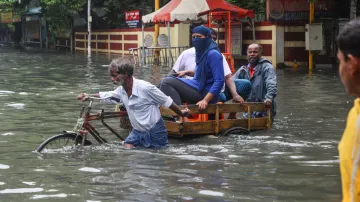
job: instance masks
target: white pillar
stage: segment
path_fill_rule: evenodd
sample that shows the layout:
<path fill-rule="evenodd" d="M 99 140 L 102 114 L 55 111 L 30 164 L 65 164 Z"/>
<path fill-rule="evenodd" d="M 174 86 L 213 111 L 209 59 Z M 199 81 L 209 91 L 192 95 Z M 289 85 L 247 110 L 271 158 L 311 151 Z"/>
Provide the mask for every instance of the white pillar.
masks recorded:
<path fill-rule="evenodd" d="M 140 50 L 141 51 L 140 56 L 141 56 L 140 59 L 140 65 L 143 66 L 144 66 L 145 56 L 145 50 L 144 35 L 144 26 L 145 26 L 143 22 L 142 24 L 142 46 Z"/>
<path fill-rule="evenodd" d="M 39 25 L 39 37 L 40 47 L 42 50 L 43 45 L 42 34 L 42 22 L 40 14 L 38 17 Z"/>
<path fill-rule="evenodd" d="M 168 62 L 168 67 L 171 68 L 173 59 L 172 57 L 171 42 L 170 26 L 170 22 L 167 22 L 168 39 L 168 45 L 169 49 L 168 47 L 169 52 L 168 57 L 169 55 Z"/>
<path fill-rule="evenodd" d="M 91 57 L 91 25 L 92 21 L 91 10 L 91 0 L 88 0 L 88 57 Z"/>

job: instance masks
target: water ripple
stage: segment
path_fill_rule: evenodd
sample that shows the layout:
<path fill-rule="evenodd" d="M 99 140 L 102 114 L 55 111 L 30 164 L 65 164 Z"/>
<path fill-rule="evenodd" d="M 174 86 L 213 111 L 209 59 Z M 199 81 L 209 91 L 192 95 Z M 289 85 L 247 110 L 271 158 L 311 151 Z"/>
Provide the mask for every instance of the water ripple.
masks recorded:
<path fill-rule="evenodd" d="M 18 188 L 14 189 L 10 189 L 0 190 L 0 194 L 9 194 L 9 193 L 11 194 L 16 193 L 14 194 L 21 193 L 28 193 L 41 192 L 45 189 L 41 188 Z"/>
<path fill-rule="evenodd" d="M 80 168 L 79 171 L 90 172 L 92 172 L 97 173 L 102 171 L 100 170 L 95 168 L 83 167 L 85 168 Z"/>
<path fill-rule="evenodd" d="M 61 193 L 62 194 L 47 195 L 35 195 L 30 198 L 31 199 L 38 199 L 53 198 L 66 198 L 67 196 L 67 194 Z"/>
<path fill-rule="evenodd" d="M 10 167 L 10 166 L 2 164 L 0 164 L 0 169 L 9 169 Z"/>
<path fill-rule="evenodd" d="M 108 64 L 117 56 L 110 56 L 94 53 L 90 59 L 82 53 L 73 54 L 35 51 L 31 50 L 14 51 L 0 47 L 1 88 L 0 93 L 2 104 L 0 108 L 1 147 L 0 168 L 1 201 L 25 201 L 29 199 L 43 201 L 66 201 L 70 202 L 85 201 L 220 201 L 341 201 L 341 190 L 337 146 L 346 123 L 347 112 L 353 105 L 353 98 L 347 95 L 336 70 L 329 69 L 315 70 L 311 76 L 306 71 L 289 69 L 277 69 L 278 93 L 276 99 L 278 112 L 271 130 L 255 131 L 249 136 L 231 135 L 227 137 L 190 137 L 179 139 L 169 138 L 169 148 L 161 150 L 140 149 L 124 150 L 119 144 L 119 140 L 111 135 L 100 122 L 90 122 L 110 144 L 99 145 L 92 139 L 94 145 L 84 148 L 69 147 L 56 150 L 49 150 L 43 154 L 32 153 L 42 141 L 54 135 L 73 128 L 83 104 L 78 102 L 75 97 L 80 92 L 96 93 L 101 90 L 114 90 L 106 67 L 100 66 Z M 145 66 L 134 70 L 134 76 L 158 84 L 161 78 L 169 72 L 169 67 Z M 92 106 L 95 111 L 105 110 L 114 111 L 114 105 L 105 105 L 97 102 Z M 119 130 L 118 120 L 109 120 L 109 124 L 124 137 L 128 135 L 127 131 Z"/>

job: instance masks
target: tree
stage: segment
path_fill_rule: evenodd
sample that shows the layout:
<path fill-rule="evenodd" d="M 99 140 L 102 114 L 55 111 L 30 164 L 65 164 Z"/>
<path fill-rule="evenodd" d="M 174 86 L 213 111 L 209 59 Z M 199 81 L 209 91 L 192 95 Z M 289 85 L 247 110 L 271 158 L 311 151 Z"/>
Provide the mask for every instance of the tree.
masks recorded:
<path fill-rule="evenodd" d="M 86 2 L 86 0 L 39 0 L 41 5 L 43 14 L 44 14 L 46 21 L 50 26 L 49 27 L 55 32 L 62 32 L 69 29 L 73 20 L 74 15 L 78 12 L 84 8 L 82 7 Z M 9 12 L 11 11 L 16 13 L 21 14 L 25 12 L 25 8 L 31 0 L 0 0 L 0 12 Z"/>
<path fill-rule="evenodd" d="M 16 12 L 20 14 L 23 12 L 26 6 L 32 0 L 0 0 L 0 12 Z"/>
<path fill-rule="evenodd" d="M 0 0 L 0 12 L 7 12 L 12 11 L 18 4 L 19 6 L 19 1 L 17 0 Z"/>
<path fill-rule="evenodd" d="M 107 13 L 104 18 L 107 22 L 109 24 L 110 28 L 120 28 L 124 22 L 124 13 L 125 11 L 136 10 L 140 10 L 141 14 L 146 14 L 154 11 L 154 0 L 104 0 L 103 6 Z"/>
<path fill-rule="evenodd" d="M 260 21 L 265 20 L 266 14 L 266 0 L 227 0 L 227 2 L 228 2 L 235 5 L 245 9 L 252 10 L 254 11 L 255 15 L 255 19 L 256 21 Z"/>
<path fill-rule="evenodd" d="M 21 13 L 23 13 L 25 9 L 25 6 L 31 1 L 29 0 L 21 0 L 23 1 L 15 0 L 0 0 L 0 13 L 3 13 L 12 12 L 13 16 L 20 17 Z M 14 25 L 11 23 L 7 23 L 5 24 L 1 24 L 1 27 L 7 27 L 11 30 L 14 31 L 15 29 Z"/>
<path fill-rule="evenodd" d="M 88 1 L 84 0 L 40 0 L 40 1 L 46 21 L 50 30 L 55 32 L 56 33 L 67 31 L 72 27 L 72 22 L 73 24 L 74 17 L 78 12 L 83 10 L 83 6 Z"/>

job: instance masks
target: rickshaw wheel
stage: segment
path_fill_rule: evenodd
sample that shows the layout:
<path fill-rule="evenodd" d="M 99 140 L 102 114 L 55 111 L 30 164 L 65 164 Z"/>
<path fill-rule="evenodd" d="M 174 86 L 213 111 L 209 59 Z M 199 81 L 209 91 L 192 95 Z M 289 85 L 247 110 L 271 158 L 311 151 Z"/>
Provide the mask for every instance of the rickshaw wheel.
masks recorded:
<path fill-rule="evenodd" d="M 219 134 L 219 136 L 227 136 L 231 134 L 240 135 L 250 135 L 251 133 L 250 131 L 242 127 L 233 127 L 228 129 L 224 132 Z"/>
<path fill-rule="evenodd" d="M 36 151 L 40 153 L 45 149 L 60 149 L 66 146 L 72 146 L 81 145 L 82 139 L 81 137 L 74 133 L 65 133 L 63 134 L 59 134 L 51 137 L 44 141 L 36 150 Z M 92 144 L 91 141 L 90 141 L 86 139 L 84 143 L 84 146 L 88 146 Z"/>

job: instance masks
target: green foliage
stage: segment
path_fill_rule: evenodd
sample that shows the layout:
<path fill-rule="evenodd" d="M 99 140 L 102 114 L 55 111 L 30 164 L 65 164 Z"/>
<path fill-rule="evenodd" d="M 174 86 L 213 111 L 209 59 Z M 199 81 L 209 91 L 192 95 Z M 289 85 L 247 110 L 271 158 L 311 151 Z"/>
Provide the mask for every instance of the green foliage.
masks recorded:
<path fill-rule="evenodd" d="M 121 27 L 122 23 L 124 23 L 124 13 L 125 11 L 136 10 L 140 10 L 143 15 L 147 14 L 154 11 L 154 0 L 104 0 L 104 8 L 107 12 L 106 16 L 104 18 L 110 26 L 110 28 Z"/>
<path fill-rule="evenodd" d="M 0 0 L 0 7 L 1 11 L 5 11 L 9 9 L 10 10 L 12 9 L 14 5 L 18 3 L 18 0 Z"/>
<path fill-rule="evenodd" d="M 23 12 L 23 11 L 25 7 L 30 1 L 31 0 L 20 0 L 22 1 L 16 0 L 0 0 L 0 12 L 12 12 L 14 11 L 19 12 Z"/>
<path fill-rule="evenodd" d="M 88 2 L 85 0 L 40 0 L 41 6 L 42 6 L 44 15 L 46 20 L 48 24 L 48 27 L 50 31 L 54 31 L 56 33 L 61 33 L 65 31 L 69 30 L 70 27 L 74 16 L 77 12 L 82 10 L 83 9 L 83 5 L 84 5 Z"/>
<path fill-rule="evenodd" d="M 245 9 L 252 10 L 254 11 L 256 21 L 258 21 L 265 20 L 266 14 L 266 0 L 227 0 L 227 2 L 228 2 L 235 5 Z"/>
<path fill-rule="evenodd" d="M 87 0 L 39 0 L 43 9 L 43 12 L 49 28 L 50 29 L 56 32 L 61 32 L 65 30 L 68 30 L 75 14 L 79 12 L 84 12 L 83 8 L 86 8 Z M 124 22 L 124 12 L 131 10 L 140 10 L 144 16 L 145 15 L 154 11 L 154 0 L 92 0 L 93 6 L 102 7 L 107 11 L 106 15 L 102 17 L 111 28 L 121 27 Z M 265 20 L 266 11 L 266 5 L 265 0 L 226 0 L 229 2 L 240 7 L 253 10 L 256 16 L 256 20 Z M 0 0 L 0 12 L 10 11 L 14 11 L 14 10 L 23 12 L 25 7 L 29 2 L 31 0 L 21 0 L 21 4 L 18 0 Z M 160 8 L 170 1 L 168 0 L 160 0 Z M 311 0 L 314 1 L 318 0 Z"/>
<path fill-rule="evenodd" d="M 50 30 L 57 32 L 67 31 L 69 28 L 73 18 L 73 15 L 78 11 L 82 10 L 82 6 L 88 1 L 84 0 L 39 0 L 46 20 L 49 26 Z M 19 14 L 26 12 L 25 8 L 31 0 L 0 0 L 0 12 L 13 12 Z"/>
<path fill-rule="evenodd" d="M 103 3 L 103 7 L 107 12 L 106 16 L 102 18 L 108 23 L 110 28 L 112 28 L 121 27 L 124 23 L 125 22 L 124 17 L 124 13 L 125 11 L 136 10 L 140 10 L 143 16 L 144 15 L 154 12 L 155 8 L 155 0 L 96 0 L 98 1 L 102 1 Z M 159 0 L 160 6 L 160 8 L 168 3 L 171 0 Z"/>
<path fill-rule="evenodd" d="M 24 12 L 25 8 L 25 6 L 32 0 L 21 0 L 21 2 L 18 1 L 20 0 L 0 0 L 0 13 L 3 13 L 12 12 L 12 13 L 14 17 L 18 17 Z M 3 27 L 7 27 L 9 30 L 14 31 L 15 31 L 15 25 L 12 23 L 5 23 L 0 25 Z"/>

